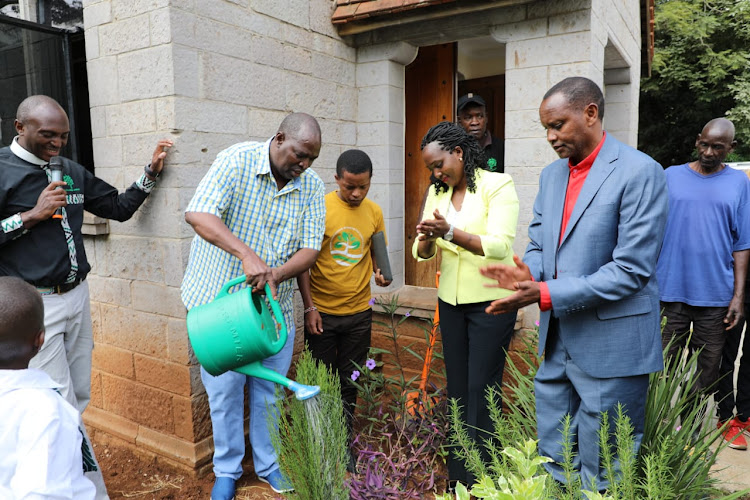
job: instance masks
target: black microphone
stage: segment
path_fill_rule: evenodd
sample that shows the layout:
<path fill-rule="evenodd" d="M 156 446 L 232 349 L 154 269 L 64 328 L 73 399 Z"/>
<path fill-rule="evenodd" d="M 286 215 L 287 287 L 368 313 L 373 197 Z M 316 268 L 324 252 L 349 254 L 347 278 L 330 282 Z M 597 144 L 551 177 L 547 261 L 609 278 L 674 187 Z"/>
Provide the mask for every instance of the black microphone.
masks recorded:
<path fill-rule="evenodd" d="M 54 156 L 50 158 L 48 167 L 50 170 L 50 174 L 51 182 L 62 181 L 63 177 L 63 168 L 62 159 L 58 156 Z M 62 208 L 58 208 L 51 217 L 57 219 L 62 219 Z"/>

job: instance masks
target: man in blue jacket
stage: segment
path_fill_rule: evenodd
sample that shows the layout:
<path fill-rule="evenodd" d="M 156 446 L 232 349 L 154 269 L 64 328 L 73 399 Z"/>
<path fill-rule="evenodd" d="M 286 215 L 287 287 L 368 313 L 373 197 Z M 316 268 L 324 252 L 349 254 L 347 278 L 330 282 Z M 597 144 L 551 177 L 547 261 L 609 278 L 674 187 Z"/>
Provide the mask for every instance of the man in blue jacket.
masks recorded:
<path fill-rule="evenodd" d="M 571 415 L 571 438 L 576 456 L 573 464 L 583 483 L 604 490 L 609 484 L 601 471 L 598 432 L 602 411 L 613 421 L 618 403 L 623 405 L 633 425 L 636 451 L 643 436 L 648 374 L 662 369 L 658 290 L 654 274 L 666 221 L 668 204 L 665 177 L 661 166 L 648 156 L 616 140 L 603 130 L 604 98 L 598 86 L 587 78 L 573 77 L 559 82 L 546 93 L 540 108 L 540 119 L 547 132 L 547 140 L 561 159 L 544 168 L 529 230 L 530 241 L 523 260 L 515 257 L 517 267 L 496 264 L 482 270 L 484 275 L 497 279 L 499 287 L 515 290 L 513 295 L 493 302 L 487 312 L 500 313 L 539 303 L 541 310 L 539 348 L 545 355 L 535 380 L 539 453 L 554 460 L 545 465 L 557 481 L 566 482 L 562 469 L 561 419 Z"/>

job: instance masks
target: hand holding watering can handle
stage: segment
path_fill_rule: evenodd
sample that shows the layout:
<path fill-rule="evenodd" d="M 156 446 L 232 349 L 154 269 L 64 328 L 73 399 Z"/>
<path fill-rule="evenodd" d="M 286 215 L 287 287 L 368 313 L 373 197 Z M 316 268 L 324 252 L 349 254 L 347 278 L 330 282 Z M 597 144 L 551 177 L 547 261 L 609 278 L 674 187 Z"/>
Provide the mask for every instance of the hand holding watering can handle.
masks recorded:
<path fill-rule="evenodd" d="M 287 338 L 287 327 L 278 301 L 274 300 L 270 287 L 267 282 L 265 285 L 265 293 L 271 307 L 271 309 L 277 322 L 281 327 L 281 328 L 277 342 L 283 346 L 286 342 Z M 229 289 L 246 281 L 246 277 L 243 275 L 226 282 L 217 295 L 216 300 L 229 294 Z"/>

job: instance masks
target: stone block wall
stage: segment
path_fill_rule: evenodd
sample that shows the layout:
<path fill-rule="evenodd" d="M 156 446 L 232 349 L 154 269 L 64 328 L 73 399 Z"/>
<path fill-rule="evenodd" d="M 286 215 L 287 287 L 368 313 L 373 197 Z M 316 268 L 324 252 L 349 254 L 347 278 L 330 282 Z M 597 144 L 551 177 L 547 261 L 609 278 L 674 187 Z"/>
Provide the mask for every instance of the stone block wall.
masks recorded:
<path fill-rule="evenodd" d="M 491 28 L 491 35 L 506 46 L 506 171 L 513 176 L 521 205 L 516 242 L 514 248 L 517 253 L 522 253 L 528 243 L 527 228 L 532 216 L 533 203 L 538 189 L 538 178 L 543 167 L 558 157 L 549 146 L 539 120 L 538 109 L 544 94 L 552 85 L 569 76 L 585 76 L 597 82 L 606 91 L 607 115 L 611 115 L 619 136 L 629 138 L 635 134 L 637 124 L 637 91 L 624 93 L 622 88 L 609 88 L 604 85 L 605 59 L 605 48 L 610 42 L 629 58 L 631 71 L 638 73 L 640 52 L 639 5 L 637 0 L 609 0 L 598 2 L 575 0 L 564 0 L 557 2 L 540 2 L 517 8 L 519 15 L 509 17 L 507 22 L 499 22 Z M 622 116 L 632 117 L 635 112 L 636 119 L 622 120 Z"/>
<path fill-rule="evenodd" d="M 328 0 L 292 0 L 281 3 L 271 0 L 84 0 L 84 18 L 96 175 L 123 190 L 140 175 L 158 139 L 166 136 L 175 142 L 159 185 L 131 221 L 110 224 L 109 234 L 86 237 L 87 252 L 94 268 L 90 279 L 95 337 L 92 382 L 92 402 L 84 417 L 88 425 L 194 469 L 208 463 L 211 454 L 210 423 L 206 397 L 188 341 L 179 289 L 193 234 L 182 215 L 197 185 L 219 151 L 237 142 L 269 139 L 288 112 L 305 111 L 319 118 L 323 134 L 323 148 L 314 168 L 332 189 L 336 157 L 357 144 L 356 51 L 342 43 L 330 22 L 333 3 Z"/>

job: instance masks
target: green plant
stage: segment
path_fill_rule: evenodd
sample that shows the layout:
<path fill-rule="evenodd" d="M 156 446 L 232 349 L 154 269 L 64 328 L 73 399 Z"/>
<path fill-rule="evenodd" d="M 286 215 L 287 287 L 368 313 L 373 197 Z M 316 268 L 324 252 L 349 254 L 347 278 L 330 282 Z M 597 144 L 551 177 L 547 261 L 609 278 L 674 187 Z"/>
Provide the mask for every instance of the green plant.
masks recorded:
<path fill-rule="evenodd" d="M 681 356 L 668 360 L 663 372 L 652 374 L 646 408 L 646 423 L 639 454 L 634 453 L 633 425 L 621 407 L 617 408 L 614 420 L 604 413 L 599 433 L 603 467 L 611 485 L 605 496 L 597 492 L 593 485 L 581 485 L 572 466 L 575 446 L 571 438 L 569 416 L 562 423 L 563 461 L 561 465 L 567 478 L 567 487 L 561 487 L 542 469 L 537 477 L 544 479 L 543 493 L 536 489 L 531 497 L 518 488 L 528 477 L 526 468 L 519 468 L 517 455 L 508 461 L 507 449 L 524 449 L 524 460 L 532 460 L 535 454 L 528 451 L 529 434 L 535 434 L 533 380 L 537 360 L 526 357 L 520 367 L 509 363 L 506 368 L 514 380 L 512 395 L 504 401 L 509 411 L 500 413 L 498 402 L 502 395 L 492 388 L 488 392 L 488 402 L 495 427 L 495 438 L 506 447 L 489 447 L 491 459 L 489 465 L 481 462 L 474 442 L 469 437 L 459 419 L 455 402 L 451 404 L 452 438 L 461 448 L 460 453 L 470 471 L 481 479 L 468 491 L 477 498 L 528 498 L 599 499 L 610 498 L 614 500 L 657 499 L 703 499 L 716 494 L 716 481 L 708 474 L 716 456 L 711 447 L 722 441 L 720 431 L 704 428 L 702 416 L 707 412 L 707 397 L 696 399 L 691 393 L 698 352 L 685 357 Z M 727 500 L 741 497 L 748 491 L 716 497 Z M 495 483 L 497 492 L 486 488 Z M 678 425 L 682 417 L 685 425 Z"/>
<path fill-rule="evenodd" d="M 529 439 L 516 448 L 510 445 L 502 450 L 503 457 L 502 461 L 508 465 L 511 472 L 498 475 L 495 482 L 489 475 L 483 475 L 479 481 L 467 492 L 465 486 L 458 484 L 455 498 L 468 499 L 470 494 L 479 499 L 499 500 L 533 500 L 545 498 L 546 476 L 539 473 L 541 464 L 552 461 L 546 457 L 540 457 L 536 452 L 537 441 Z M 436 500 L 451 500 L 450 495 L 436 495 Z"/>
<path fill-rule="evenodd" d="M 301 402 L 295 398 L 278 398 L 275 411 L 269 411 L 269 428 L 280 466 L 295 488 L 289 497 L 304 500 L 348 500 L 349 494 L 346 482 L 346 464 L 350 461 L 346 443 L 348 439 L 340 393 L 339 377 L 311 356 L 310 351 L 304 350 L 296 363 L 296 379 L 299 383 L 319 386 L 321 390 L 319 395 Z M 278 415 L 278 431 L 274 426 Z"/>
<path fill-rule="evenodd" d="M 734 121 L 738 143 L 733 161 L 750 159 L 750 35 L 750 0 L 656 0 L 655 5 L 655 41 L 652 73 L 641 80 L 639 139 L 639 149 L 650 155 L 665 167 L 689 161 L 695 146 L 695 138 L 705 123 L 714 118 L 724 116 Z"/>

